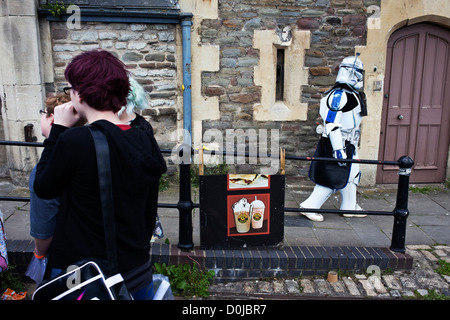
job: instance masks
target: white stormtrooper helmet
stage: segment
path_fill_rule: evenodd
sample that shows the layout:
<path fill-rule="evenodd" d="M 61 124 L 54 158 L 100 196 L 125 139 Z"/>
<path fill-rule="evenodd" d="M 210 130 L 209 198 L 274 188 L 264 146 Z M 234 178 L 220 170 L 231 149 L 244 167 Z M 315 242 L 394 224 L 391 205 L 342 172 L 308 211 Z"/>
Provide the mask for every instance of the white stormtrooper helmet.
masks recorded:
<path fill-rule="evenodd" d="M 352 87 L 353 89 L 358 90 L 362 88 L 363 86 L 364 75 L 363 74 L 363 64 L 360 59 L 356 56 L 351 56 L 344 58 L 340 65 L 340 67 L 336 78 L 336 82 L 340 83 L 344 83 Z"/>

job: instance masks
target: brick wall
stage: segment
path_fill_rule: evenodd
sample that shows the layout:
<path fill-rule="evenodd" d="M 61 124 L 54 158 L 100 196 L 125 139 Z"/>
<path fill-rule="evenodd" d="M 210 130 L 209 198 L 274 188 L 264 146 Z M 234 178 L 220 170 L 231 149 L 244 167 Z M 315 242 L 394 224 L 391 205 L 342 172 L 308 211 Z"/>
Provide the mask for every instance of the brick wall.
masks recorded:
<path fill-rule="evenodd" d="M 64 77 L 65 68 L 72 58 L 82 52 L 98 48 L 110 51 L 124 62 L 136 80 L 140 82 L 149 94 L 149 102 L 150 108 L 142 112 L 144 116 L 151 121 L 157 138 L 163 148 L 170 140 L 170 136 L 176 127 L 177 101 L 177 81 L 176 36 L 175 25 L 167 24 L 142 24 L 108 23 L 83 23 L 80 29 L 68 29 L 66 23 L 50 22 L 51 30 L 54 78 L 54 82 L 45 84 L 48 95 L 61 90 L 67 83 Z"/>

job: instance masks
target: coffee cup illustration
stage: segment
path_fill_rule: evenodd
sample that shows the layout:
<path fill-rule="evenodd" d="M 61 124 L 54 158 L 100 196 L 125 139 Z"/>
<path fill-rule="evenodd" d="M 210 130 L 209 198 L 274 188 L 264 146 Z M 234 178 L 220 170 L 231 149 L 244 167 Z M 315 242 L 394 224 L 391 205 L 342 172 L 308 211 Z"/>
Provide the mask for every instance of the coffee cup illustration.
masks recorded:
<path fill-rule="evenodd" d="M 251 203 L 252 209 L 252 220 L 251 225 L 253 229 L 259 229 L 263 227 L 264 213 L 265 209 L 265 205 L 263 201 L 257 199 L 255 195 L 255 200 Z"/>
<path fill-rule="evenodd" d="M 232 205 L 232 207 L 235 219 L 236 228 L 238 233 L 247 233 L 250 229 L 251 222 L 252 208 L 253 206 L 249 203 L 248 202 L 246 198 L 242 198 L 237 202 Z"/>

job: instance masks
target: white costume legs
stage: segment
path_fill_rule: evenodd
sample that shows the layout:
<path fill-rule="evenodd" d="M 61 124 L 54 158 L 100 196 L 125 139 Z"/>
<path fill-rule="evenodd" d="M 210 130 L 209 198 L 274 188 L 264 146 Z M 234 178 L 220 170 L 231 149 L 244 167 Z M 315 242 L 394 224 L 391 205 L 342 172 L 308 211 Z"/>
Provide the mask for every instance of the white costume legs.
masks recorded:
<path fill-rule="evenodd" d="M 340 210 L 361 210 L 356 201 L 356 192 L 360 177 L 359 163 L 353 163 L 350 173 L 349 180 L 345 188 L 340 190 L 341 196 L 341 203 Z M 315 185 L 314 189 L 310 196 L 304 201 L 300 205 L 301 208 L 314 209 L 320 209 L 325 202 L 335 191 L 335 190 L 319 185 Z M 323 221 L 323 216 L 317 213 L 301 212 L 301 214 L 314 221 Z M 365 217 L 366 215 L 361 215 L 345 214 L 344 217 Z M 358 159 L 357 153 L 355 154 L 354 159 Z"/>
<path fill-rule="evenodd" d="M 313 191 L 309 197 L 303 202 L 300 205 L 301 208 L 314 209 L 319 209 L 334 191 L 334 190 L 320 185 L 316 185 Z M 323 215 L 316 213 L 304 212 L 300 212 L 308 218 L 314 221 L 323 221 Z"/>
<path fill-rule="evenodd" d="M 341 203 L 340 210 L 355 210 L 356 206 L 356 192 L 357 186 L 359 182 L 359 178 L 360 172 L 358 163 L 352 163 L 352 166 L 349 177 L 349 180 L 347 184 L 344 188 L 340 190 L 341 196 Z M 354 159 L 358 159 L 357 154 L 355 154 Z"/>
<path fill-rule="evenodd" d="M 329 188 L 319 185 L 315 185 L 314 189 L 310 196 L 305 201 L 300 204 L 301 207 L 311 209 L 316 209 L 320 208 L 333 192 L 333 190 Z"/>
<path fill-rule="evenodd" d="M 353 163 L 348 184 L 347 183 L 346 187 L 340 190 L 341 196 L 341 205 L 340 210 L 362 210 L 362 208 L 358 205 L 356 200 L 357 188 L 360 178 L 360 172 L 358 163 Z M 344 214 L 343 217 L 365 217 L 368 215 L 362 214 Z M 356 153 L 354 159 L 358 159 Z"/>
<path fill-rule="evenodd" d="M 353 182 L 349 182 L 346 187 L 340 190 L 341 196 L 341 203 L 340 210 L 355 210 L 356 206 L 356 186 Z"/>

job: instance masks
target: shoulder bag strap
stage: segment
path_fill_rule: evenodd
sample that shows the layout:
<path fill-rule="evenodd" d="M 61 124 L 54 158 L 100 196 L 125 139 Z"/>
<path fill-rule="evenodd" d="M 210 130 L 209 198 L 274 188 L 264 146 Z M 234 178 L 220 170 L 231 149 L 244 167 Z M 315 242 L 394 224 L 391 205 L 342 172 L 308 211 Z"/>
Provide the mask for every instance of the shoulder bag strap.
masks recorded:
<path fill-rule="evenodd" d="M 101 202 L 105 235 L 107 254 L 111 275 L 118 273 L 117 253 L 116 242 L 116 232 L 114 216 L 113 194 L 112 187 L 109 147 L 105 136 L 101 130 L 93 126 L 88 126 L 89 129 L 93 137 L 95 146 L 97 160 L 99 181 Z"/>

